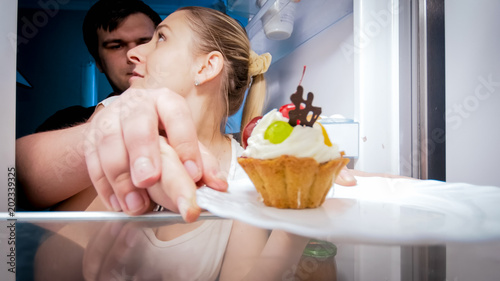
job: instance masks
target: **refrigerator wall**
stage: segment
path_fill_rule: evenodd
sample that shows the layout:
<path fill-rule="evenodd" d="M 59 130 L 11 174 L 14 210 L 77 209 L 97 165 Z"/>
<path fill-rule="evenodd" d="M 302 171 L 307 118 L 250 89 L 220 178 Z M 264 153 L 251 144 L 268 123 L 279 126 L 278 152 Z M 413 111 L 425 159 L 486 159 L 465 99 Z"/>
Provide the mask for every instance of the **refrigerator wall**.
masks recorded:
<path fill-rule="evenodd" d="M 500 186 L 500 177 L 498 173 L 498 160 L 500 156 L 500 132 L 498 123 L 500 116 L 500 39 L 498 31 L 500 24 L 498 13 L 500 9 L 500 2 L 494 0 L 472 1 L 449 1 L 445 2 L 446 19 L 446 103 L 446 173 L 447 181 L 458 182 L 466 182 L 481 185 L 489 185 Z"/>

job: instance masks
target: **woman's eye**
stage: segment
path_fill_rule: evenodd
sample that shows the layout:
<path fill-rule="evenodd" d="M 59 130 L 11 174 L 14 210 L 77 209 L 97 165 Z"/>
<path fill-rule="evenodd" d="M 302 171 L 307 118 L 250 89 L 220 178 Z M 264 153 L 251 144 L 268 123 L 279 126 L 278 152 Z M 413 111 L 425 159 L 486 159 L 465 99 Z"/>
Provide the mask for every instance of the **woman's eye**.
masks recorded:
<path fill-rule="evenodd" d="M 162 42 L 166 40 L 164 36 L 162 35 L 164 34 L 159 34 L 158 37 L 158 41 L 156 42 Z"/>

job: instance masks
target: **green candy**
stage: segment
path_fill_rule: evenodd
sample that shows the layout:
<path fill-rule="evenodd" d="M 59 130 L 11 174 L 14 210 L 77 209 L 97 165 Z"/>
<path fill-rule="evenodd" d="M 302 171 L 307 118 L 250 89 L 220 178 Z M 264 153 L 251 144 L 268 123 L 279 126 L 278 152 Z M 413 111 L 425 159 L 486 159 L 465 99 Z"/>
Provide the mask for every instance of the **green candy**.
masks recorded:
<path fill-rule="evenodd" d="M 274 144 L 278 144 L 284 141 L 290 135 L 293 130 L 293 128 L 288 122 L 282 121 L 275 121 L 267 128 L 264 134 L 264 139 L 266 139 L 270 141 L 270 142 Z"/>

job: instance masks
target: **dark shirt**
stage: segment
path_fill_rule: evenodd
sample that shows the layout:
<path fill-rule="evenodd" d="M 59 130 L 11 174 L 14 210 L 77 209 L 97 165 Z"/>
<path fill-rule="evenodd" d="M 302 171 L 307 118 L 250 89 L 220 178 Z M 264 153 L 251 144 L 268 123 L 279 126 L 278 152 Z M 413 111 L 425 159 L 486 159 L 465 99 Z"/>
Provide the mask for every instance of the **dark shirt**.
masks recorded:
<path fill-rule="evenodd" d="M 48 131 L 61 129 L 70 127 L 86 122 L 91 116 L 95 110 L 96 106 L 86 107 L 81 106 L 77 105 L 78 106 L 72 106 L 58 111 L 51 116 L 46 120 L 36 129 L 35 133 Z M 115 95 L 113 92 L 108 97 L 108 98 Z"/>

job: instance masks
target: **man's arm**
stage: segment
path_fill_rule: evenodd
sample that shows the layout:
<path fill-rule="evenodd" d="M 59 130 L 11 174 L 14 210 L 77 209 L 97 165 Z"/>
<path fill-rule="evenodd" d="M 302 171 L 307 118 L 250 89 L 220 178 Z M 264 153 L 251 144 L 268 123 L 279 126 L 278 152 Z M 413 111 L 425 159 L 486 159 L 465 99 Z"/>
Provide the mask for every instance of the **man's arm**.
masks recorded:
<path fill-rule="evenodd" d="M 16 140 L 16 161 L 18 181 L 23 189 L 21 193 L 24 198 L 20 198 L 20 202 L 25 201 L 33 207 L 40 208 L 48 207 L 68 198 L 84 189 L 92 184 L 89 177 L 85 161 L 84 154 L 85 142 L 89 141 L 86 137 L 85 132 L 88 124 L 83 124 L 74 127 L 29 135 Z"/>

